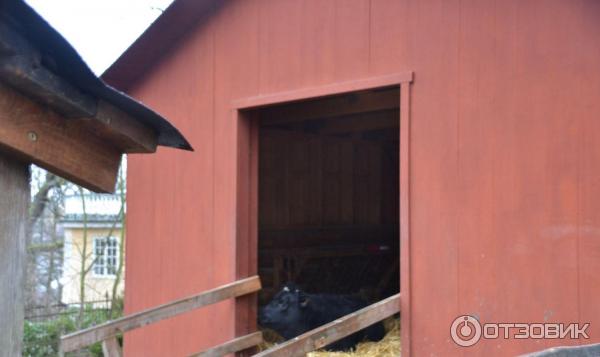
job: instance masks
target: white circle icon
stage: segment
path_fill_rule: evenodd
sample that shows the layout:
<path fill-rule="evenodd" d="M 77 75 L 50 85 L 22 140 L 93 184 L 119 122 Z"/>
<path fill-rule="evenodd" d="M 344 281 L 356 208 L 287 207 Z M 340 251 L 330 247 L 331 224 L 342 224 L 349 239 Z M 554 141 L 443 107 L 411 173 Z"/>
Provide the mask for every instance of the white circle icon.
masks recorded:
<path fill-rule="evenodd" d="M 458 345 L 464 347 L 468 347 L 472 346 L 477 343 L 480 339 L 482 334 L 482 330 L 481 325 L 478 320 L 471 316 L 463 315 L 456 318 L 453 322 L 451 326 L 451 336 L 454 342 Z"/>

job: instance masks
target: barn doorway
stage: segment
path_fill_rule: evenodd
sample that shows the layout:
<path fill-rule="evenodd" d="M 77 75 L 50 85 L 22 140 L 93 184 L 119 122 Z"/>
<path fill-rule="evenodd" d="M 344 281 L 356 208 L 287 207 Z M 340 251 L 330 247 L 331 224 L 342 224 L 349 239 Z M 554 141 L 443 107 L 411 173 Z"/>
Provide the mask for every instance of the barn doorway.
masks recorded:
<path fill-rule="evenodd" d="M 249 244 L 248 250 L 257 253 L 238 259 L 248 264 L 245 269 L 257 272 L 261 279 L 263 287 L 252 310 L 267 303 L 286 282 L 293 282 L 310 293 L 357 294 L 372 303 L 397 293 L 400 287 L 399 208 L 399 159 L 400 86 L 390 86 L 273 105 L 242 111 L 249 124 L 246 129 L 255 143 L 242 142 L 241 149 L 254 147 L 248 166 L 240 169 L 250 171 L 250 176 L 258 179 L 249 186 L 256 186 L 255 207 L 242 207 L 242 216 L 246 219 L 246 210 L 256 210 L 255 224 L 250 223 L 253 238 L 241 243 L 238 253 L 245 254 L 243 246 Z"/>
<path fill-rule="evenodd" d="M 399 88 L 385 89 L 346 94 L 329 98 L 270 107 L 259 111 L 258 206 L 258 272 L 264 287 L 259 297 L 259 305 L 266 303 L 284 283 L 291 281 L 310 292 L 345 294 L 363 294 L 368 300 L 376 301 L 399 292 Z"/>

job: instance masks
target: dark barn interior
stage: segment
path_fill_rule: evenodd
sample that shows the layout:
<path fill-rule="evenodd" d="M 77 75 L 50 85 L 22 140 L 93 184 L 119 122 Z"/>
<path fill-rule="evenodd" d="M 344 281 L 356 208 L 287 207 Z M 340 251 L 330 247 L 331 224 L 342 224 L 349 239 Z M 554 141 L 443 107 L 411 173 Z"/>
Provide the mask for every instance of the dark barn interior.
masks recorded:
<path fill-rule="evenodd" d="M 269 107 L 258 110 L 257 116 L 260 121 L 259 146 L 259 208 L 258 270 L 263 286 L 258 305 L 265 305 L 285 282 L 291 281 L 310 293 L 359 294 L 371 303 L 399 292 L 399 88 L 391 87 Z"/>

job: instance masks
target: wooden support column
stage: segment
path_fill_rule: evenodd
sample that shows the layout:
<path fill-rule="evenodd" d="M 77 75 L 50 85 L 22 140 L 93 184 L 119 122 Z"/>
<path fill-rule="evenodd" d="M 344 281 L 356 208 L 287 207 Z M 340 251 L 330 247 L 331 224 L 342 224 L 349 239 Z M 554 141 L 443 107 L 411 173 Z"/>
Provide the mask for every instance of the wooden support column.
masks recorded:
<path fill-rule="evenodd" d="M 15 160 L 0 151 L 0 354 L 8 356 L 21 356 L 21 347 L 22 343 L 24 314 L 23 310 L 24 290 L 25 251 L 25 237 L 27 217 L 27 209 L 29 201 L 29 169 L 27 164 Z"/>
<path fill-rule="evenodd" d="M 105 357 L 121 357 L 122 355 L 122 350 L 116 337 L 114 336 L 112 337 L 107 339 L 102 342 L 102 347 L 103 353 Z"/>

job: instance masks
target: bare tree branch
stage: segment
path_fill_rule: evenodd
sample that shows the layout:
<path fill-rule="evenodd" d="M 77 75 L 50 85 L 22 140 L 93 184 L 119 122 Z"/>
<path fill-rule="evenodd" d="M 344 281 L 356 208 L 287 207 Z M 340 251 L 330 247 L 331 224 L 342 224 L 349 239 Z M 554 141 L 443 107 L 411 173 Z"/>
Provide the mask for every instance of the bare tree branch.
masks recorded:
<path fill-rule="evenodd" d="M 87 214 L 85 202 L 85 197 L 83 189 L 79 186 L 79 193 L 81 200 L 82 205 L 83 223 L 83 235 L 82 250 L 81 265 L 79 282 L 80 292 L 80 301 L 79 312 L 77 320 L 77 324 L 78 328 L 82 328 L 83 316 L 84 312 L 85 294 L 85 279 L 87 274 L 86 267 L 87 241 Z"/>
<path fill-rule="evenodd" d="M 126 225 L 124 212 L 126 199 L 125 194 L 125 179 L 123 175 L 123 170 L 121 170 L 119 176 L 119 193 L 121 204 L 120 211 L 121 225 L 121 229 L 119 243 L 119 253 L 118 266 L 114 282 L 113 282 L 110 308 L 109 315 L 112 319 L 116 303 L 118 286 L 122 278 L 124 264 L 124 260 L 125 232 Z"/>
<path fill-rule="evenodd" d="M 47 205 L 48 201 L 48 195 L 51 190 L 59 186 L 61 180 L 55 175 L 49 172 L 46 175 L 46 179 L 41 187 L 34 197 L 30 205 L 29 216 L 29 227 L 33 226 L 42 214 Z"/>

